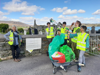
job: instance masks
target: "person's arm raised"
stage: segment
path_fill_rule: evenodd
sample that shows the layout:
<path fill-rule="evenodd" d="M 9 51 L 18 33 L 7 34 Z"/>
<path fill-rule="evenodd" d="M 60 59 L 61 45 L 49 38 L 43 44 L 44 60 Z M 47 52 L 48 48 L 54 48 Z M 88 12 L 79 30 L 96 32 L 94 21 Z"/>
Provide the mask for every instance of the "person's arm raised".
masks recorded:
<path fill-rule="evenodd" d="M 74 24 L 74 21 L 69 28 L 71 30 L 73 29 L 71 29 Z"/>

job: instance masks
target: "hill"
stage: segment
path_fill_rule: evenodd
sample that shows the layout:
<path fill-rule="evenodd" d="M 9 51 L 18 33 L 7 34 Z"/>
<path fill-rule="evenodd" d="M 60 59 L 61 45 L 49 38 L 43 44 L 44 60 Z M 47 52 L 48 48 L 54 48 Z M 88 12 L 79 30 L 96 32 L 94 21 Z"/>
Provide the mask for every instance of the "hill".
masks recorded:
<path fill-rule="evenodd" d="M 32 26 L 27 24 L 17 21 L 0 21 L 0 25 L 1 23 L 5 23 L 8 24 L 11 28 L 12 25 L 16 25 L 18 28 L 21 27 L 25 28 L 30 26 Z"/>
<path fill-rule="evenodd" d="M 91 26 L 100 27 L 100 24 L 81 24 L 86 26 L 89 27 L 93 27 Z"/>
<path fill-rule="evenodd" d="M 21 27 L 25 28 L 33 25 L 26 24 L 18 21 L 0 21 L 0 24 L 3 23 L 9 24 L 10 28 L 12 25 L 16 25 L 17 27 Z M 96 26 L 96 27 L 100 26 L 100 24 L 87 24 L 83 23 L 82 25 L 84 25 L 88 27 Z M 40 26 L 41 27 L 43 25 L 38 25 L 38 28 Z M 66 26 L 69 27 L 69 25 Z M 44 26 L 45 26 L 45 25 L 44 24 Z"/>

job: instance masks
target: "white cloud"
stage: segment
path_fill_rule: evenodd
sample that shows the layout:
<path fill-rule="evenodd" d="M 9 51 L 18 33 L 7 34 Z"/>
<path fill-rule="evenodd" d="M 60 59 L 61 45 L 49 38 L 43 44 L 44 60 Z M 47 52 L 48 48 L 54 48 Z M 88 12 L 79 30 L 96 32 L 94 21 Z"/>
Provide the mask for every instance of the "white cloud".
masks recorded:
<path fill-rule="evenodd" d="M 61 15 L 57 17 L 59 18 L 55 21 L 57 22 L 61 22 L 66 21 L 68 26 L 69 25 L 71 24 L 71 23 L 76 21 L 77 20 L 81 21 L 83 23 L 100 23 L 100 18 L 91 17 L 87 17 L 83 18 L 85 17 L 71 16 L 67 16 Z M 6 16 L 2 16 L 2 18 L 0 14 L 0 20 L 6 21 L 4 20 L 13 21 L 20 21 L 27 24 L 32 25 L 34 24 L 34 19 L 36 19 L 36 20 L 37 25 L 46 25 L 46 23 L 50 21 L 51 18 L 54 18 L 52 17 L 45 17 L 41 18 L 29 17 L 20 17 L 19 19 L 15 19 L 7 18 Z"/>
<path fill-rule="evenodd" d="M 61 15 L 57 17 L 59 18 L 55 21 L 60 22 L 66 21 L 68 26 L 69 25 L 71 24 L 71 23 L 76 21 L 77 20 L 81 21 L 83 23 L 100 23 L 100 18 L 90 17 L 85 17 L 87 18 L 75 16 L 67 16 Z M 38 25 L 46 25 L 46 23 L 50 21 L 51 18 L 54 18 L 52 17 L 45 17 L 41 18 L 27 17 L 20 17 L 20 21 L 28 24 L 33 25 L 34 23 L 34 19 L 36 19 L 37 26 Z"/>
<path fill-rule="evenodd" d="M 5 13 L 1 11 L 0 10 L 0 15 L 8 15 L 10 13 Z"/>
<path fill-rule="evenodd" d="M 18 19 L 9 19 L 12 21 L 21 21 Z"/>
<path fill-rule="evenodd" d="M 80 9 L 79 11 L 78 9 L 78 13 L 85 13 L 85 10 Z"/>
<path fill-rule="evenodd" d="M 8 18 L 4 15 L 8 15 L 10 13 L 5 13 L 1 11 L 0 12 L 0 20 L 8 20 Z"/>
<path fill-rule="evenodd" d="M 76 14 L 77 12 L 76 8 L 75 10 L 67 9 L 69 10 L 64 11 L 63 14 L 64 15 Z"/>
<path fill-rule="evenodd" d="M 76 21 L 77 20 L 81 21 L 83 23 L 100 23 L 100 18 L 91 17 L 87 18 L 75 16 L 65 16 L 61 15 L 57 17 L 59 18 L 58 21 L 59 22 L 61 22 L 66 21 L 69 26 L 71 23 Z"/>
<path fill-rule="evenodd" d="M 26 4 L 29 4 L 25 1 L 17 0 L 13 0 L 10 2 L 5 3 L 5 6 L 2 8 L 9 11 L 10 12 L 22 12 L 22 15 L 34 15 L 34 13 L 40 11 L 45 10 L 45 9 L 39 6 L 33 5 L 29 6 Z"/>
<path fill-rule="evenodd" d="M 64 3 L 67 3 L 69 1 L 64 1 Z"/>
<path fill-rule="evenodd" d="M 34 15 L 34 13 L 32 12 L 23 12 L 22 15 Z"/>
<path fill-rule="evenodd" d="M 5 16 L 1 16 L 0 14 L 0 20 L 3 20 L 1 21 L 6 20 L 10 20 Z"/>
<path fill-rule="evenodd" d="M 56 7 L 58 8 L 53 8 L 52 11 L 60 13 L 62 12 L 63 15 L 68 15 L 80 13 L 85 13 L 85 10 L 79 9 L 81 10 L 75 10 L 77 9 L 72 10 L 67 8 L 67 7 L 60 8 Z"/>
<path fill-rule="evenodd" d="M 99 9 L 92 14 L 94 15 L 100 15 L 100 9 Z"/>
<path fill-rule="evenodd" d="M 20 21 L 24 22 L 25 23 L 33 25 L 34 23 L 34 19 L 36 19 L 37 26 L 38 25 L 46 25 L 47 21 L 48 23 L 52 17 L 51 18 L 47 17 L 40 18 L 28 17 L 20 17 Z"/>
<path fill-rule="evenodd" d="M 65 11 L 67 8 L 67 7 L 60 8 L 56 7 L 58 8 L 53 8 L 52 11 L 61 12 Z"/>
<path fill-rule="evenodd" d="M 65 18 L 63 17 L 65 16 L 61 15 L 57 18 Z"/>

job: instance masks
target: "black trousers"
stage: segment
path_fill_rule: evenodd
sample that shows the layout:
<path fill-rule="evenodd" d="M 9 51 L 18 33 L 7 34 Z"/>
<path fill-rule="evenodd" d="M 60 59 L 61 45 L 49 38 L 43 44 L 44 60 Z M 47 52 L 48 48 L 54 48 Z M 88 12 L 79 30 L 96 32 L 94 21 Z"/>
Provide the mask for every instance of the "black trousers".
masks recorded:
<path fill-rule="evenodd" d="M 53 38 L 49 38 L 51 39 L 48 39 L 48 44 L 50 44 L 51 43 Z M 47 53 L 47 56 L 49 56 L 48 50 L 46 53 Z M 49 46 L 48 45 L 48 47 L 49 47 Z"/>
<path fill-rule="evenodd" d="M 19 58 L 20 50 L 19 46 L 17 44 L 16 46 L 12 45 L 11 46 L 11 47 L 13 59 L 18 59 Z"/>

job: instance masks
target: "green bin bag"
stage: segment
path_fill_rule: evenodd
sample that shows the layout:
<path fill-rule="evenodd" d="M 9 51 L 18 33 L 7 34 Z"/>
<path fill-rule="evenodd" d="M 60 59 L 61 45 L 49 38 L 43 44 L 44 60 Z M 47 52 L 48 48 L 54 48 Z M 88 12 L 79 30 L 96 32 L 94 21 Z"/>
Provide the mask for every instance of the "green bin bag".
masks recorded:
<path fill-rule="evenodd" d="M 50 42 L 48 50 L 49 54 L 49 57 L 52 61 L 52 55 L 56 52 L 60 50 L 60 45 L 64 43 L 65 34 L 63 34 L 55 36 L 51 43 Z"/>
<path fill-rule="evenodd" d="M 65 45 L 64 44 L 61 48 L 60 46 L 60 52 L 64 54 L 65 56 L 65 58 L 66 62 L 70 62 L 75 59 L 75 55 L 71 48 L 69 46 Z"/>

